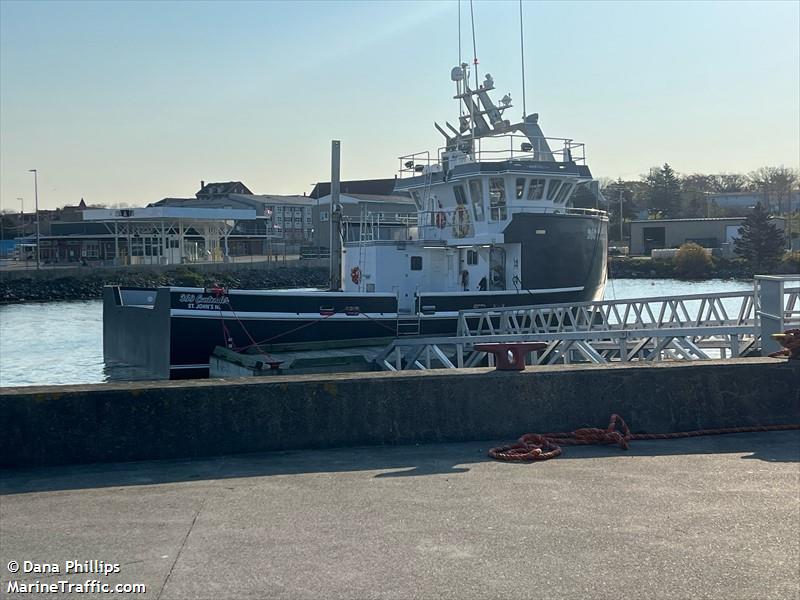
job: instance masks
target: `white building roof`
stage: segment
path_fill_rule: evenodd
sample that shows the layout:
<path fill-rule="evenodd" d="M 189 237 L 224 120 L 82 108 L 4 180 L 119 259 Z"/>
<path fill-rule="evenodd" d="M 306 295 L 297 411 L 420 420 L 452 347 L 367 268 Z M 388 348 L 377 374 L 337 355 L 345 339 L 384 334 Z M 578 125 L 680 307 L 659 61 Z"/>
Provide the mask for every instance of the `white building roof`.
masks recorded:
<path fill-rule="evenodd" d="M 83 220 L 88 221 L 154 221 L 164 220 L 205 221 L 256 220 L 256 211 L 251 209 L 203 208 L 193 208 L 164 206 L 160 207 L 130 208 L 124 209 L 88 209 L 83 211 Z"/>

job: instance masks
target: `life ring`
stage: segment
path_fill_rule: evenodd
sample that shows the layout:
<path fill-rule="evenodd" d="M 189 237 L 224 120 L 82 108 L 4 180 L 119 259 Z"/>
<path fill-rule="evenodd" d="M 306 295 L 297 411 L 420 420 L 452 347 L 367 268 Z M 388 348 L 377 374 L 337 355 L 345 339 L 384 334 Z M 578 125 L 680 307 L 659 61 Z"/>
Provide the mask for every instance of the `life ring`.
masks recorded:
<path fill-rule="evenodd" d="M 469 214 L 464 205 L 458 205 L 454 213 L 453 228 L 453 234 L 458 238 L 464 238 L 469 234 L 470 228 L 470 219 Z"/>
<path fill-rule="evenodd" d="M 360 283 L 361 277 L 361 271 L 359 266 L 356 266 L 351 269 L 351 279 L 353 283 L 357 285 Z"/>
<path fill-rule="evenodd" d="M 444 212 L 437 212 L 435 216 L 435 223 L 438 229 L 443 229 L 446 227 L 446 216 Z"/>

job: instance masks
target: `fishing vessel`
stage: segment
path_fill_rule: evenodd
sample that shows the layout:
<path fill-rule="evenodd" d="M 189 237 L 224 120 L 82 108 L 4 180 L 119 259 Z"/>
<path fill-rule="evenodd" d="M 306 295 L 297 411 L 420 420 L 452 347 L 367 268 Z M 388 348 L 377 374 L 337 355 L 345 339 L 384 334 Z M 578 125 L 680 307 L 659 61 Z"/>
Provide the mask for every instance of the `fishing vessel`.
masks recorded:
<path fill-rule="evenodd" d="M 361 344 L 366 340 L 407 336 L 455 335 L 459 309 L 591 301 L 602 298 L 606 279 L 607 214 L 599 209 L 574 207 L 573 199 L 582 191 L 596 193 L 596 184 L 587 165 L 584 145 L 569 138 L 545 137 L 536 114 L 524 115 L 517 123 L 503 117 L 513 105 L 508 93 L 496 104 L 491 97 L 496 85 L 490 73 L 470 87 L 470 66 L 464 62 L 450 71 L 460 109 L 457 126 L 434 124 L 445 140 L 439 149 L 401 156 L 394 192 L 410 194 L 416 207 L 416 218 L 390 230 L 375 215 L 363 213 L 357 222 L 345 220 L 338 209 L 338 152 L 334 157 L 331 209 L 331 284 L 328 290 L 284 291 L 167 287 L 155 289 L 106 288 L 104 304 L 104 347 L 106 359 L 141 366 L 163 378 L 207 377 L 210 355 L 216 346 L 265 352 L 276 345 Z"/>

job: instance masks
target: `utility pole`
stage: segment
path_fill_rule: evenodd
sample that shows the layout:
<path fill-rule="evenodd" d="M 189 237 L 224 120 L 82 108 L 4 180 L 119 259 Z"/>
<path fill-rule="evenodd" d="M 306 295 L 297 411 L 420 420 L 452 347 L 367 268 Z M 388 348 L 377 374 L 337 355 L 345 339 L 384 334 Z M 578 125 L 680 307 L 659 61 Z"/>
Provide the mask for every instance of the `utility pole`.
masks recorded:
<path fill-rule="evenodd" d="M 36 250 L 37 270 L 39 270 L 41 266 L 40 253 L 40 225 L 38 205 L 38 173 L 37 169 L 32 169 L 28 171 L 34 173 L 35 193 L 35 202 L 36 224 Z"/>
<path fill-rule="evenodd" d="M 340 199 L 340 140 L 333 140 L 331 147 L 331 178 L 329 224 L 329 271 L 329 289 L 333 291 L 341 291 L 342 247 L 340 233 L 341 214 Z M 336 236 L 336 242 L 334 245 L 334 236 Z M 337 222 L 333 223 L 336 216 Z"/>
<path fill-rule="evenodd" d="M 620 240 L 621 246 L 624 242 L 623 231 L 623 190 L 621 186 L 619 189 L 619 209 L 620 231 Z"/>

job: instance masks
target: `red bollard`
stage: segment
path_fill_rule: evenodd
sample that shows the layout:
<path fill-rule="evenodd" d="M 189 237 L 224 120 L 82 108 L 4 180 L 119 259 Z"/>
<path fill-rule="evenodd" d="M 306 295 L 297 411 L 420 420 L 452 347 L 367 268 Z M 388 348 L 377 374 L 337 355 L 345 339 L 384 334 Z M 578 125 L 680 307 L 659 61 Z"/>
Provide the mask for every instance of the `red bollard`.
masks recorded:
<path fill-rule="evenodd" d="M 474 349 L 479 351 L 491 353 L 495 355 L 496 370 L 501 371 L 521 371 L 525 369 L 525 355 L 532 351 L 541 350 L 546 348 L 547 344 L 543 342 L 509 342 L 507 343 L 482 343 L 474 345 Z"/>

